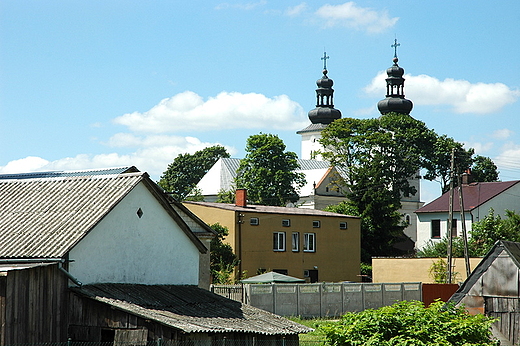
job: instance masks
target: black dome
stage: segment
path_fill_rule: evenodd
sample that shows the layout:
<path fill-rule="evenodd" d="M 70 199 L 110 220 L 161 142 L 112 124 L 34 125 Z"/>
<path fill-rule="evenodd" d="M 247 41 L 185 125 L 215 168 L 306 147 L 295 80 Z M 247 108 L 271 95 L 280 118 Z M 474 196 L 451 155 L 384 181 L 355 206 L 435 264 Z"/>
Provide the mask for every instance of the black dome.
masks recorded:
<path fill-rule="evenodd" d="M 322 78 L 317 80 L 316 83 L 319 88 L 331 88 L 333 85 L 333 80 L 328 78 L 327 74 L 328 72 L 325 68 L 323 71 L 323 76 Z"/>
<path fill-rule="evenodd" d="M 387 97 L 384 99 L 379 101 L 377 105 L 380 112 L 383 115 L 388 113 L 393 112 L 401 114 L 409 114 L 413 107 L 413 103 L 409 100 L 404 98 L 392 97 Z"/>
<path fill-rule="evenodd" d="M 325 107 L 316 107 L 316 108 L 308 112 L 308 116 L 312 123 L 315 124 L 319 123 L 324 124 L 330 124 L 335 120 L 341 118 L 341 111 L 337 109 L 333 108 Z"/>

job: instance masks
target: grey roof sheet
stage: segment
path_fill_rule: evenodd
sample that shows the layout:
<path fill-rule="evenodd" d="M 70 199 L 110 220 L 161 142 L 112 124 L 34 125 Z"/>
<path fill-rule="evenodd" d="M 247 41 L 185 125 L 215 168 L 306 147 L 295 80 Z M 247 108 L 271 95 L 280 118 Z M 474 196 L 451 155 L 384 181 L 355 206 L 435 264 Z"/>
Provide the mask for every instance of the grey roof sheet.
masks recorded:
<path fill-rule="evenodd" d="M 304 159 L 297 159 L 297 162 L 300 168 L 298 170 L 304 171 L 308 170 L 321 169 L 325 169 L 330 167 L 330 163 L 328 161 Z M 236 172 L 240 164 L 241 159 L 237 158 L 221 158 L 223 164 L 228 171 L 233 174 L 233 178 L 236 177 Z"/>
<path fill-rule="evenodd" d="M 58 258 L 63 256 L 102 218 L 128 193 L 142 180 L 146 173 L 129 173 L 117 175 L 104 175 L 25 179 L 10 179 L 0 180 L 0 230 L 1 234 L 0 249 L 0 258 Z"/>
<path fill-rule="evenodd" d="M 304 133 L 307 132 L 313 132 L 318 130 L 322 130 L 328 126 L 325 124 L 318 123 L 316 124 L 311 124 L 305 128 L 296 132 L 298 134 Z"/>
<path fill-rule="evenodd" d="M 9 179 L 24 179 L 47 178 L 65 177 L 86 176 L 102 175 L 113 174 L 119 174 L 135 172 L 140 172 L 137 168 L 133 166 L 129 166 L 125 167 L 121 167 L 89 170 L 65 171 L 56 171 L 36 172 L 22 173 L 4 174 L 0 174 L 0 180 Z"/>
<path fill-rule="evenodd" d="M 272 206 L 258 205 L 248 205 L 244 207 L 237 206 L 233 204 L 210 202 L 202 202 L 186 201 L 182 203 L 189 204 L 198 205 L 215 208 L 227 210 L 231 210 L 237 212 L 252 212 L 261 213 L 284 214 L 305 215 L 309 215 L 329 217 L 359 218 L 359 217 L 324 211 L 316 209 L 299 208 L 283 207 Z"/>
<path fill-rule="evenodd" d="M 183 331 L 187 333 L 202 332 L 212 332 L 216 333 L 229 332 L 235 332 L 252 333 L 268 335 L 293 335 L 312 331 L 312 329 L 263 310 L 220 296 L 194 286 L 157 285 L 113 284 L 97 284 L 95 285 L 86 285 L 79 288 L 71 288 L 74 292 L 124 311 Z"/>

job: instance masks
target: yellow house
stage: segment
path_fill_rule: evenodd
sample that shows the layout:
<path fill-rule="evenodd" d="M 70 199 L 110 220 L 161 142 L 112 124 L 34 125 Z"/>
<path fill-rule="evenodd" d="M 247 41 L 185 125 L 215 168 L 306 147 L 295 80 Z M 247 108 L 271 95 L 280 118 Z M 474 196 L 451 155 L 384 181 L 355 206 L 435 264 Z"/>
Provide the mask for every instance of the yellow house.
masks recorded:
<path fill-rule="evenodd" d="M 253 276 L 264 271 L 273 271 L 300 278 L 305 278 L 310 282 L 319 282 L 360 281 L 359 273 L 360 265 L 360 219 L 356 217 L 319 210 L 255 205 L 247 205 L 245 195 L 241 198 L 238 194 L 237 203 L 233 204 L 206 202 L 184 202 L 185 206 L 206 223 L 211 224 L 218 222 L 229 229 L 229 236 L 225 239 L 233 248 L 240 261 L 238 272 L 246 272 L 246 277 Z"/>

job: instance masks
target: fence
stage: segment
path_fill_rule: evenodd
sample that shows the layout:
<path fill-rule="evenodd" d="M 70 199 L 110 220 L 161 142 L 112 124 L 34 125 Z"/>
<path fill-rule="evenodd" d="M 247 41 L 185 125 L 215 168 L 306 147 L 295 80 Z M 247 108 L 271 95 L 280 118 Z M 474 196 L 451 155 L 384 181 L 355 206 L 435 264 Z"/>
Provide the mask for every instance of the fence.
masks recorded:
<path fill-rule="evenodd" d="M 287 339 L 267 340 L 259 338 L 244 340 L 227 339 L 206 339 L 200 340 L 196 339 L 192 340 L 176 341 L 164 341 L 160 339 L 155 341 L 137 342 L 84 342 L 70 341 L 51 343 L 19 344 L 5 345 L 8 346 L 316 346 L 325 345 L 324 339 L 318 338 L 315 340 L 291 340 Z"/>
<path fill-rule="evenodd" d="M 422 288 L 421 283 L 317 283 L 313 284 L 253 284 L 243 285 L 243 291 L 239 295 L 237 286 L 233 286 L 235 299 L 264 310 L 283 316 L 300 316 L 304 318 L 315 318 L 338 317 L 347 312 L 354 312 L 391 305 L 397 301 L 408 300 L 422 300 Z M 231 293 L 225 292 L 225 286 L 212 286 L 212 291 L 218 294 L 227 295 L 230 299 Z"/>

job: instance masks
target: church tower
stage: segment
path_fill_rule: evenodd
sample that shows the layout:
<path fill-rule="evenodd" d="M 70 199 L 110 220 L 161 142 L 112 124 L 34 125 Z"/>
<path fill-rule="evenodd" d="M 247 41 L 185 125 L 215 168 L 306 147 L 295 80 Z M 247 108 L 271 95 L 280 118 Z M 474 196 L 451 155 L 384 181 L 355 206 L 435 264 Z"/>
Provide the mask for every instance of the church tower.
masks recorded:
<path fill-rule="evenodd" d="M 296 133 L 302 135 L 301 150 L 301 159 L 320 159 L 320 155 L 317 154 L 318 150 L 321 149 L 321 145 L 318 140 L 321 138 L 321 131 L 329 124 L 335 120 L 341 118 L 341 112 L 337 109 L 334 108 L 333 99 L 333 80 L 328 77 L 328 71 L 326 65 L 326 60 L 330 58 L 324 52 L 324 56 L 320 59 L 324 60 L 323 76 L 317 80 L 316 99 L 317 97 L 316 108 L 309 111 L 308 116 L 312 124 Z"/>
<path fill-rule="evenodd" d="M 394 56 L 393 60 L 394 64 L 389 68 L 387 69 L 386 88 L 386 98 L 378 102 L 377 106 L 382 115 L 393 112 L 401 114 L 410 114 L 413 107 L 413 102 L 404 98 L 404 83 L 405 79 L 403 77 L 404 73 L 404 69 L 398 65 L 397 48 L 400 45 L 395 38 L 394 44 L 392 46 L 394 49 Z"/>

